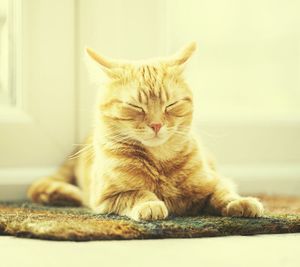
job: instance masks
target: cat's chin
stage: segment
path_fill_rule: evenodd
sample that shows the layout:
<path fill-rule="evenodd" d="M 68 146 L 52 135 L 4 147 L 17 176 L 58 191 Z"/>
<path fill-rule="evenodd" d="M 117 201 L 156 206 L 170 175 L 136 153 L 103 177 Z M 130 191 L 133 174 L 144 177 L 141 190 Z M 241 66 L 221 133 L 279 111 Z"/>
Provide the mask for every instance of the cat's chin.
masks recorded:
<path fill-rule="evenodd" d="M 141 143 L 146 146 L 151 147 L 156 147 L 164 144 L 169 139 L 167 138 L 155 138 L 155 137 L 150 139 L 144 140 L 142 140 Z"/>

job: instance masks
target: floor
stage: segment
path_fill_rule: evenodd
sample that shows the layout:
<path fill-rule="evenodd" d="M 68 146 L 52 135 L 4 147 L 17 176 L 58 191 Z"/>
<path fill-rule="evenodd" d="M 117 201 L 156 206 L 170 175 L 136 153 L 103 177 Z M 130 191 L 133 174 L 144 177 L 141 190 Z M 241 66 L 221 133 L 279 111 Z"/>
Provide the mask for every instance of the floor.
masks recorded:
<path fill-rule="evenodd" d="M 174 267 L 179 266 L 203 266 L 207 267 L 216 266 L 241 267 L 252 266 L 269 266 L 271 267 L 300 266 L 300 233 L 298 234 L 264 235 L 241 237 L 242 236 L 193 239 L 138 240 L 132 241 L 103 241 L 81 242 L 62 242 L 24 239 L 6 236 L 0 237 L 0 266 L 3 267 L 41 267 L 49 267 L 70 266 L 74 267 L 97 266 L 113 266 L 148 267 L 170 266 Z"/>

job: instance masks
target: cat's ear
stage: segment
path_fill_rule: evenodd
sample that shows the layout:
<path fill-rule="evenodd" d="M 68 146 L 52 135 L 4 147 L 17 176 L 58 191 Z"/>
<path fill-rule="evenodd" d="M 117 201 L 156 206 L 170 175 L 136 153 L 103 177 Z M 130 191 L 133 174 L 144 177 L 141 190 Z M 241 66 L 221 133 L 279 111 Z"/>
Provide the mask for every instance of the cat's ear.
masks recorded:
<path fill-rule="evenodd" d="M 86 52 L 90 58 L 96 62 L 102 67 L 106 69 L 112 69 L 118 67 L 118 64 L 112 60 L 110 60 L 101 56 L 95 52 L 95 51 L 88 47 L 86 48 Z"/>
<path fill-rule="evenodd" d="M 86 54 L 86 58 L 88 58 L 91 64 L 88 64 L 93 71 L 94 72 L 100 69 L 111 78 L 118 78 L 122 68 L 122 64 L 119 63 L 111 59 L 106 58 L 98 54 L 93 50 L 92 49 L 87 47 L 85 50 Z"/>
<path fill-rule="evenodd" d="M 186 63 L 196 50 L 197 49 L 197 45 L 196 42 L 191 42 L 184 47 L 174 55 L 165 61 L 165 63 L 169 66 L 182 66 Z"/>

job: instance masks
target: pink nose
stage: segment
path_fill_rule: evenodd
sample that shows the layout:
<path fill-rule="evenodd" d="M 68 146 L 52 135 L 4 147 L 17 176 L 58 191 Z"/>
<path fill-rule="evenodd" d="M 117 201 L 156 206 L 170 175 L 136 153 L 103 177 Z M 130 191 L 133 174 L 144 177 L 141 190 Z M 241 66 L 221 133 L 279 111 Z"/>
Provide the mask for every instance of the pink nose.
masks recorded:
<path fill-rule="evenodd" d="M 150 125 L 150 126 L 154 131 L 156 134 L 158 133 L 162 126 L 162 124 L 160 123 L 153 123 L 151 124 Z"/>

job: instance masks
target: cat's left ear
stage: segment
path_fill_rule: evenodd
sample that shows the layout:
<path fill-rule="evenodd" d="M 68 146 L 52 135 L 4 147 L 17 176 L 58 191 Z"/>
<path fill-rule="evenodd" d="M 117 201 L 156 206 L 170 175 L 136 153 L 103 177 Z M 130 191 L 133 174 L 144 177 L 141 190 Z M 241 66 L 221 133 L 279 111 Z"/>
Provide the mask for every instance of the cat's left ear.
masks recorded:
<path fill-rule="evenodd" d="M 184 47 L 178 52 L 173 56 L 165 61 L 165 63 L 169 66 L 173 67 L 178 66 L 184 66 L 185 64 L 197 49 L 197 45 L 196 42 L 191 42 Z"/>

